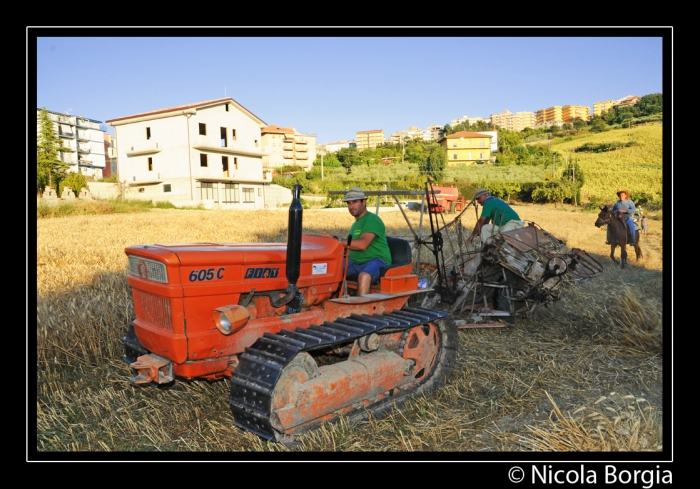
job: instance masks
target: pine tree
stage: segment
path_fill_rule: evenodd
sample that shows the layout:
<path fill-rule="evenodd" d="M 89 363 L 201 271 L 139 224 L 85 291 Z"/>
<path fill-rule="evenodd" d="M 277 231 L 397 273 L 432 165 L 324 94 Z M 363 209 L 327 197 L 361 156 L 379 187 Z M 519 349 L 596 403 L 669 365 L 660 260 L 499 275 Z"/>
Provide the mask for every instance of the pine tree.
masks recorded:
<path fill-rule="evenodd" d="M 59 156 L 65 149 L 53 126 L 53 122 L 50 118 L 47 110 L 43 107 L 39 114 L 39 131 L 37 135 L 37 190 L 40 191 L 46 185 L 50 186 L 65 176 L 69 165 L 61 160 Z"/>

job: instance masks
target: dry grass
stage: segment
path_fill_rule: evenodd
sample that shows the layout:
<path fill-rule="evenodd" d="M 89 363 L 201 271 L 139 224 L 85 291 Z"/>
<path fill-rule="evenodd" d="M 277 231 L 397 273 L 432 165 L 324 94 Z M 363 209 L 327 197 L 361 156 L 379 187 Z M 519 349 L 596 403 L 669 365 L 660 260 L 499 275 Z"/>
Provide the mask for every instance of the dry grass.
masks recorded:
<path fill-rule="evenodd" d="M 287 212 L 269 211 L 185 211 L 158 209 L 146 213 L 37 220 L 37 448 L 37 452 L 390 452 L 625 451 L 662 450 L 663 357 L 662 352 L 662 221 L 651 221 L 649 233 L 642 241 L 645 257 L 622 271 L 610 261 L 603 232 L 594 227 L 595 215 L 560 207 L 515 206 L 523 219 L 533 221 L 571 246 L 585 249 L 605 266 L 602 276 L 569 288 L 559 302 L 511 328 L 461 330 L 457 369 L 451 381 L 430 398 L 416 398 L 382 418 L 354 424 L 342 422 L 303 436 L 300 446 L 292 448 L 265 442 L 233 426 L 227 399 L 228 382 L 180 382 L 170 390 L 136 388 L 129 383 L 130 371 L 122 361 L 121 339 L 134 315 L 127 283 L 125 247 L 133 244 L 199 241 L 250 242 L 286 240 Z M 309 210 L 304 213 L 304 232 L 317 233 L 324 229 L 340 235 L 348 230 L 352 218 L 344 211 Z M 381 212 L 391 236 L 411 236 L 400 212 Z M 464 216 L 463 225 L 470 230 L 475 220 L 473 213 Z M 413 228 L 418 230 L 418 212 L 408 212 Z"/>

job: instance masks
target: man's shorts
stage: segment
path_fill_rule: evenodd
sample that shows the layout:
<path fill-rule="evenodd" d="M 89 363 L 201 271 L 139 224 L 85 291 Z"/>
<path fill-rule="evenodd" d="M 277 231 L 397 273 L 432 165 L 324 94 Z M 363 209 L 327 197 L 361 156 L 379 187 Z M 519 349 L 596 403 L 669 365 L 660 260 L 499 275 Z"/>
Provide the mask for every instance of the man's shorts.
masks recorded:
<path fill-rule="evenodd" d="M 371 280 L 372 284 L 380 278 L 380 269 L 387 264 L 381 259 L 375 258 L 359 265 L 349 261 L 348 264 L 347 279 L 355 281 L 361 272 L 365 272 L 370 274 L 372 278 Z"/>

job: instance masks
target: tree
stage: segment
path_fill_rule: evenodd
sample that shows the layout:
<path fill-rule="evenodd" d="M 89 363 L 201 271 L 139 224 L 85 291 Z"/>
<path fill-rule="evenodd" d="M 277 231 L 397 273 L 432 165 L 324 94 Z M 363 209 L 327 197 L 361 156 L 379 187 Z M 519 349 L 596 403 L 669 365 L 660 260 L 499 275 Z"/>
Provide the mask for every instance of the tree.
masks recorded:
<path fill-rule="evenodd" d="M 358 165 L 362 163 L 362 159 L 357 149 L 353 147 L 349 147 L 347 148 L 343 148 L 336 152 L 336 157 L 340 162 L 342 166 L 346 169 L 347 174 L 350 174 L 352 166 Z"/>
<path fill-rule="evenodd" d="M 85 176 L 83 174 L 75 172 L 70 172 L 66 177 L 61 180 L 58 188 L 57 189 L 57 193 L 59 196 L 63 194 L 62 193 L 63 188 L 67 186 L 71 188 L 74 194 L 78 197 L 81 189 L 88 186 Z"/>
<path fill-rule="evenodd" d="M 43 107 L 39 114 L 39 132 L 37 135 L 37 190 L 40 191 L 46 185 L 50 186 L 64 177 L 69 166 L 59 158 L 61 152 L 67 150 L 63 146 L 53 126 L 53 122 L 50 118 L 47 110 Z"/>
<path fill-rule="evenodd" d="M 430 152 L 425 162 L 422 161 L 418 164 L 421 174 L 430 176 L 434 181 L 439 182 L 442 180 L 444 170 L 447 165 L 447 158 L 445 150 L 442 146 L 435 146 Z"/>

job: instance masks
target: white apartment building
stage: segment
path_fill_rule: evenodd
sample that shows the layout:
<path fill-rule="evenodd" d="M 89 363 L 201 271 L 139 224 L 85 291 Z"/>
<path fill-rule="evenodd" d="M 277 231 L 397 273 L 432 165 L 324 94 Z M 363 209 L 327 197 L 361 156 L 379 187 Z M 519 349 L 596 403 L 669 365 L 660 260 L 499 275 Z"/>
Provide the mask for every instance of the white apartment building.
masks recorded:
<path fill-rule="evenodd" d="M 273 169 L 288 166 L 300 166 L 307 172 L 311 170 L 317 154 L 316 143 L 316 135 L 310 134 L 300 134 L 290 127 L 283 127 L 271 125 L 261 129 L 262 152 L 263 150 L 262 164 L 264 170 Z"/>
<path fill-rule="evenodd" d="M 322 146 L 324 150 L 328 153 L 334 153 L 340 150 L 340 149 L 347 148 L 351 147 L 351 141 L 343 141 L 328 143 Z"/>
<path fill-rule="evenodd" d="M 271 180 L 271 173 L 263 178 L 261 131 L 267 124 L 232 98 L 223 98 L 214 100 L 168 108 L 112 119 L 105 122 L 115 128 L 120 181 L 129 188 L 128 197 L 157 201 L 169 201 L 177 205 L 203 205 L 207 208 L 258 209 L 277 204 L 266 200 L 265 191 Z"/>
<path fill-rule="evenodd" d="M 461 118 L 453 119 L 450 122 L 451 127 L 455 127 L 455 126 L 464 122 L 468 122 L 471 125 L 475 124 L 480 121 L 490 124 L 491 122 L 491 118 L 475 117 L 469 117 L 465 115 Z"/>
<path fill-rule="evenodd" d="M 103 177 L 103 170 L 105 166 L 104 141 L 104 131 L 100 129 L 101 122 L 83 117 L 47 110 L 49 117 L 53 122 L 54 128 L 64 147 L 69 148 L 69 151 L 62 152 L 58 155 L 64 162 L 69 164 L 68 171 L 93 177 L 97 180 Z M 37 135 L 40 131 L 39 115 L 42 109 L 37 108 Z"/>

